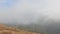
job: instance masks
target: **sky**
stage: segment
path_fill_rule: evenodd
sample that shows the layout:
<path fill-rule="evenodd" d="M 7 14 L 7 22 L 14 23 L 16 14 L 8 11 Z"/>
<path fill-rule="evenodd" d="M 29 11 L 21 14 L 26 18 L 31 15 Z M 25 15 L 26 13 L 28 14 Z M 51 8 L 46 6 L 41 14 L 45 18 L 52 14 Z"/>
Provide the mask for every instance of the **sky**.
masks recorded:
<path fill-rule="evenodd" d="M 49 12 L 48 10 L 49 14 L 50 12 L 51 18 L 56 19 L 54 18 L 59 19 L 60 19 L 60 3 L 59 5 L 60 1 L 59 3 L 60 0 L 48 0 L 48 6 Z"/>
<path fill-rule="evenodd" d="M 30 21 L 30 23 L 33 22 L 37 22 L 38 18 L 40 17 L 41 19 L 41 16 L 48 16 L 48 18 L 46 18 L 46 20 L 51 19 L 55 19 L 53 20 L 60 19 L 60 4 L 59 6 L 60 1 L 59 3 L 60 0 L 0 0 L 0 22 L 6 23 L 11 22 L 12 22 L 16 21 L 18 25 L 19 23 L 23 24 L 29 24 Z M 21 22 L 22 22 L 23 23 L 21 23 Z"/>

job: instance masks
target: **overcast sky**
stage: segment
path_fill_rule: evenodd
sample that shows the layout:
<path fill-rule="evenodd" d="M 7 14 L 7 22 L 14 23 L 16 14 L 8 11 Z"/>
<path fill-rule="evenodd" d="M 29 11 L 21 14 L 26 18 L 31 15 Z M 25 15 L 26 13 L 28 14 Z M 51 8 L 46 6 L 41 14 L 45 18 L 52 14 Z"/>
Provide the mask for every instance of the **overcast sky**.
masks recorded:
<path fill-rule="evenodd" d="M 60 19 L 60 1 L 59 3 L 60 0 L 0 0 L 0 22 L 12 22 L 13 20 L 17 21 L 17 23 L 23 22 L 23 24 L 26 24 L 30 22 L 36 22 L 37 20 L 41 15 L 48 16 L 48 18 L 56 19 Z"/>

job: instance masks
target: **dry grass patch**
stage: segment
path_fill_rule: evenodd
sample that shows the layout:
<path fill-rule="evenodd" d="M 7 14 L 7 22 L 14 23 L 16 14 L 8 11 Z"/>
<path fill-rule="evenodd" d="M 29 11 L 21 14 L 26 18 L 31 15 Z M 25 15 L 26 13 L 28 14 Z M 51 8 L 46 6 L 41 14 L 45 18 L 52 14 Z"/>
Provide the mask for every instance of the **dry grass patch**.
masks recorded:
<path fill-rule="evenodd" d="M 0 34 L 41 34 L 39 33 L 32 32 L 21 30 L 19 29 L 14 27 L 10 27 L 0 24 Z"/>

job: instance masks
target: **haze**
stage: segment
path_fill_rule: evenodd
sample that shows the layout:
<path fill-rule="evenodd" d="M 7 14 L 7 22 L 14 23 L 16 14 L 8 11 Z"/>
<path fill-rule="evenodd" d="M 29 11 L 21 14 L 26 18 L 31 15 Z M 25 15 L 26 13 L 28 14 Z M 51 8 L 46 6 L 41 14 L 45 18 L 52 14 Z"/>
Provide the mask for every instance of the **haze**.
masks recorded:
<path fill-rule="evenodd" d="M 5 23 L 10 24 L 14 24 L 19 25 L 17 24 L 21 25 L 20 24 L 26 25 L 34 23 L 32 24 L 38 24 L 47 26 L 49 24 L 53 23 L 57 23 L 58 22 L 59 24 L 60 20 L 60 1 L 59 3 L 60 0 L 0 0 L 0 22 L 3 23 L 7 24 Z"/>
<path fill-rule="evenodd" d="M 51 18 L 55 20 L 56 19 L 60 19 L 60 11 L 59 13 L 60 9 L 59 11 L 60 6 L 59 8 L 60 4 L 59 6 L 59 0 L 0 0 L 1 1 L 0 4 L 0 8 L 1 6 L 0 11 L 0 22 L 13 22 L 14 19 L 16 19 L 17 23 L 23 22 L 23 24 L 26 24 L 30 22 L 30 21 L 33 22 L 37 21 L 41 16 L 48 16 L 47 20 L 48 19 L 50 19 Z M 31 21 L 31 19 L 32 19 L 32 20 Z"/>

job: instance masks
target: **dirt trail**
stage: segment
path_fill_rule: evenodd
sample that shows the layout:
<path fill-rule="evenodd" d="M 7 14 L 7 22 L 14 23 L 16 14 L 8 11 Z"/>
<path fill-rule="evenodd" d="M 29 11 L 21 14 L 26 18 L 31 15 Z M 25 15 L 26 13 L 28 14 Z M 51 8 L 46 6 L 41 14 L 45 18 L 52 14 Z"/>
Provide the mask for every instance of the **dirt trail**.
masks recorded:
<path fill-rule="evenodd" d="M 39 34 L 41 33 L 30 32 L 18 29 L 18 28 L 13 27 L 9 27 L 5 25 L 0 24 L 0 34 Z"/>

